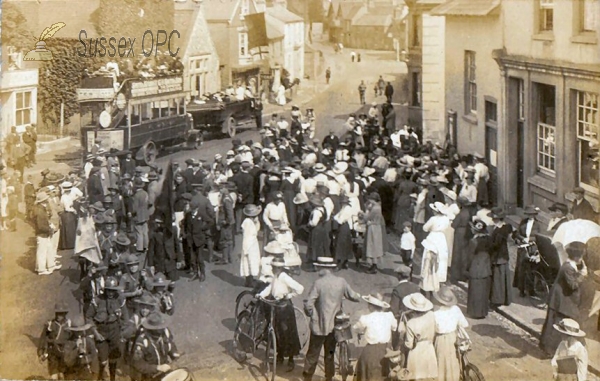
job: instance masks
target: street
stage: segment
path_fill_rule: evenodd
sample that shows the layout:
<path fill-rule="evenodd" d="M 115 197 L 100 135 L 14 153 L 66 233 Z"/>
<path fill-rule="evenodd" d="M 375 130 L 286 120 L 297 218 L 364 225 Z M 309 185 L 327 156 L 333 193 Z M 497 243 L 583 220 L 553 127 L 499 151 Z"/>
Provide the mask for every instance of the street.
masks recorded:
<path fill-rule="evenodd" d="M 0 234 L 2 245 L 2 266 L 0 274 L 0 377 L 7 379 L 41 379 L 47 377 L 46 365 L 37 361 L 36 344 L 44 323 L 52 317 L 54 303 L 60 300 L 68 301 L 72 317 L 80 308 L 76 292 L 79 270 L 70 252 L 62 252 L 62 270 L 50 276 L 37 276 L 33 270 L 35 261 L 35 237 L 30 226 L 19 219 L 16 233 L 4 231 Z M 234 263 L 229 265 L 207 264 L 207 280 L 203 283 L 187 281 L 187 274 L 182 276 L 175 289 L 175 311 L 172 329 L 179 349 L 185 353 L 176 365 L 192 370 L 196 380 L 264 380 L 259 359 L 250 359 L 250 366 L 237 363 L 230 354 L 233 332 L 235 325 L 234 311 L 236 295 L 245 289 L 239 273 L 239 252 L 241 245 L 241 236 L 237 236 Z M 392 82 L 396 90 L 394 102 L 400 120 L 405 117 L 400 111 L 400 81 L 406 72 L 406 65 L 391 60 L 395 54 L 362 51 L 362 63 L 350 63 L 349 54 L 334 55 L 332 51 L 326 51 L 326 60 L 332 69 L 332 83 L 326 87 L 324 77 L 317 80 L 324 89 L 300 108 L 313 107 L 317 116 L 316 138 L 322 139 L 332 128 L 338 134 L 349 113 L 366 110 L 371 102 L 384 103 L 385 97 L 373 97 L 372 86 L 380 75 Z M 473 344 L 470 360 L 480 368 L 487 380 L 548 380 L 553 376 L 550 362 L 537 347 L 537 342 L 526 333 L 493 311 L 483 320 L 469 320 L 469 331 Z M 399 254 L 386 253 L 382 272 L 371 276 L 353 265 L 337 274 L 349 281 L 354 290 L 364 295 L 379 292 L 388 300 L 396 281 L 393 270 L 401 261 Z M 196 151 L 179 151 L 160 157 L 159 164 L 165 166 L 170 160 L 182 163 L 189 157 L 211 160 L 216 153 L 224 154 L 231 146 L 231 138 L 208 140 Z M 299 357 L 294 371 L 287 373 L 282 368 L 278 375 L 279 380 L 302 380 L 303 355 Z M 367 303 L 344 302 L 344 308 L 355 322 L 361 314 L 367 311 Z M 317 277 L 316 273 L 303 272 L 295 279 L 305 286 L 305 296 Z M 367 106 L 360 106 L 357 88 L 362 79 L 367 85 Z M 39 157 L 37 168 L 52 167 L 55 163 L 52 153 Z M 239 133 L 240 140 L 259 139 L 258 131 L 252 130 Z M 461 308 L 465 310 L 466 292 L 454 286 Z M 354 338 L 351 358 L 357 358 L 363 345 Z M 302 296 L 294 300 L 295 306 L 302 306 Z M 315 375 L 323 377 L 322 362 Z M 300 242 L 302 254 L 306 251 L 305 242 Z M 266 122 L 271 115 L 267 113 L 263 118 Z"/>

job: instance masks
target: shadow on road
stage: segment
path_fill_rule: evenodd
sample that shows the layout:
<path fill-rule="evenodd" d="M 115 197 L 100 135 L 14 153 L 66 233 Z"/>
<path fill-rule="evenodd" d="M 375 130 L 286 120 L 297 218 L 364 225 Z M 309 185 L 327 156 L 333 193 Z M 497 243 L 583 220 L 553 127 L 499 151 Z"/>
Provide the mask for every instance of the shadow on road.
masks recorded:
<path fill-rule="evenodd" d="M 234 318 L 226 318 L 221 321 L 222 325 L 232 332 L 235 330 L 236 324 L 236 319 Z"/>
<path fill-rule="evenodd" d="M 505 328 L 500 325 L 482 324 L 474 324 L 471 329 L 474 332 L 483 337 L 486 337 L 502 339 L 505 343 L 511 347 L 512 347 L 519 351 L 515 353 L 508 353 L 500 351 L 490 356 L 487 360 L 492 361 L 505 358 L 522 358 L 528 355 L 541 360 L 545 359 L 546 357 L 544 353 L 536 347 L 532 350 L 531 345 L 518 335 L 507 331 Z"/>
<path fill-rule="evenodd" d="M 17 260 L 17 264 L 22 268 L 35 274 L 36 254 L 36 237 L 30 237 L 24 242 L 27 247 L 27 251 L 22 254 Z"/>
<path fill-rule="evenodd" d="M 244 280 L 241 278 L 224 270 L 214 270 L 210 272 L 220 279 L 230 284 L 231 285 L 238 287 L 244 287 Z"/>

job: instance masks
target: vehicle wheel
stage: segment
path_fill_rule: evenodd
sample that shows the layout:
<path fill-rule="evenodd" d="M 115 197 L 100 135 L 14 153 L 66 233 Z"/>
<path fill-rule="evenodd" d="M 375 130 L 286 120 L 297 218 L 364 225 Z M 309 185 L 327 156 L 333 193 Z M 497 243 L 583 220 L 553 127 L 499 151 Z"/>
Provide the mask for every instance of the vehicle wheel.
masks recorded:
<path fill-rule="evenodd" d="M 485 379 L 483 375 L 478 368 L 474 365 L 470 363 L 465 366 L 464 372 L 465 378 L 463 381 L 485 381 Z"/>
<path fill-rule="evenodd" d="M 252 291 L 248 290 L 244 290 L 238 295 L 236 299 L 235 312 L 236 321 L 238 321 L 241 313 L 245 311 L 250 309 L 250 305 L 254 302 L 254 295 Z"/>
<path fill-rule="evenodd" d="M 294 305 L 295 320 L 296 322 L 301 349 L 302 351 L 306 346 L 310 337 L 310 330 L 309 323 L 308 319 L 302 310 Z"/>
<path fill-rule="evenodd" d="M 271 381 L 275 381 L 276 374 L 277 360 L 277 346 L 276 337 L 274 329 L 270 329 L 268 333 L 266 344 L 265 353 L 265 367 L 267 379 L 270 379 Z"/>
<path fill-rule="evenodd" d="M 226 127 L 228 135 L 232 138 L 235 137 L 237 130 L 237 123 L 235 119 L 231 116 L 229 117 L 228 117 L 224 123 L 226 123 Z"/>
<path fill-rule="evenodd" d="M 542 274 L 537 271 L 533 271 L 531 274 L 531 278 L 529 298 L 530 303 L 535 307 L 540 309 L 544 309 L 547 304 L 549 293 L 549 287 L 545 279 Z"/>
<path fill-rule="evenodd" d="M 342 380 L 346 380 L 347 376 L 351 374 L 351 366 L 349 356 L 349 351 L 348 344 L 346 341 L 338 343 L 338 354 L 339 370 Z"/>
<path fill-rule="evenodd" d="M 140 149 L 141 153 L 141 157 L 144 163 L 149 166 L 149 165 L 153 164 L 158 155 L 158 150 L 155 143 L 153 141 L 149 141 Z"/>
<path fill-rule="evenodd" d="M 237 323 L 235 328 L 232 346 L 232 356 L 239 362 L 244 362 L 247 358 L 248 354 L 252 354 L 254 351 L 254 345 L 253 341 L 254 335 L 253 323 L 251 317 L 250 312 L 243 310 L 237 318 Z"/>

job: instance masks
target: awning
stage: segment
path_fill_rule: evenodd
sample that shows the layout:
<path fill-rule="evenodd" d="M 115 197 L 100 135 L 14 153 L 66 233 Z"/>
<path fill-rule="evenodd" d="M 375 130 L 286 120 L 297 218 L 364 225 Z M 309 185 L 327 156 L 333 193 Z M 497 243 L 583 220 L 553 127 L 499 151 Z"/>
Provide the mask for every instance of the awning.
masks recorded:
<path fill-rule="evenodd" d="M 431 14 L 437 16 L 485 16 L 498 14 L 499 4 L 500 6 L 500 0 L 451 0 L 432 9 Z"/>

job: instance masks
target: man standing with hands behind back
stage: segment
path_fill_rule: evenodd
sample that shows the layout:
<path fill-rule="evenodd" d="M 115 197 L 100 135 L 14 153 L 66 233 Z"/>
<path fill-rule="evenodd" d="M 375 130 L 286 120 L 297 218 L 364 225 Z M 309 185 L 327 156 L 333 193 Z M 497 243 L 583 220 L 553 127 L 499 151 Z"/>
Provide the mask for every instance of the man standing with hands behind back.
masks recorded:
<path fill-rule="evenodd" d="M 335 373 L 334 357 L 336 342 L 334 334 L 335 315 L 341 310 L 343 297 L 357 303 L 362 296 L 352 289 L 345 279 L 334 275 L 330 269 L 337 267 L 332 257 L 319 257 L 314 264 L 319 269 L 319 278 L 315 282 L 304 305 L 306 314 L 310 319 L 311 334 L 303 373 L 304 381 L 311 381 L 316 369 L 321 349 L 324 345 L 325 380 L 331 381 Z"/>

